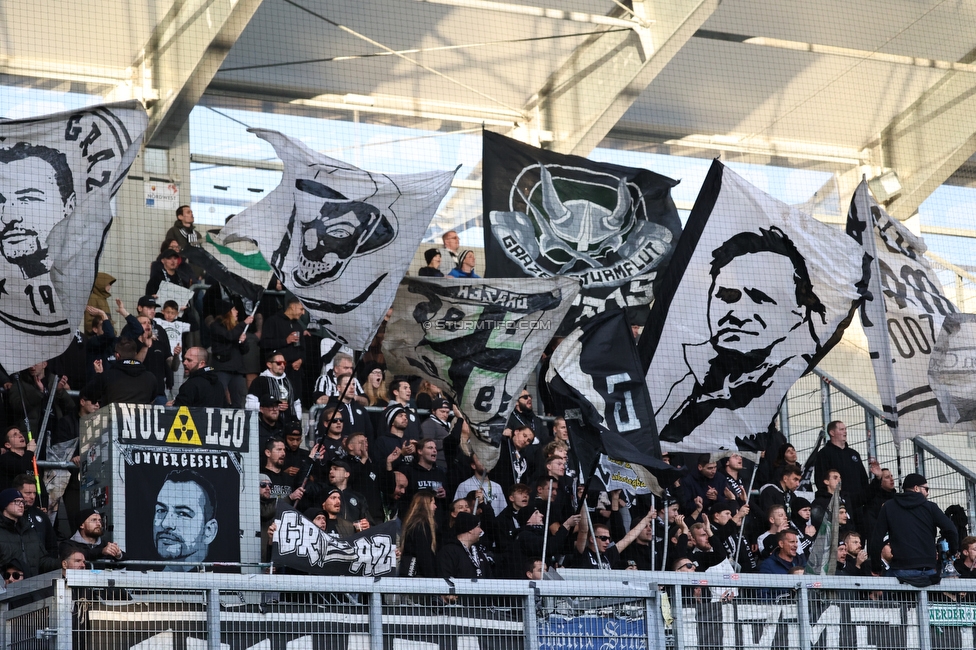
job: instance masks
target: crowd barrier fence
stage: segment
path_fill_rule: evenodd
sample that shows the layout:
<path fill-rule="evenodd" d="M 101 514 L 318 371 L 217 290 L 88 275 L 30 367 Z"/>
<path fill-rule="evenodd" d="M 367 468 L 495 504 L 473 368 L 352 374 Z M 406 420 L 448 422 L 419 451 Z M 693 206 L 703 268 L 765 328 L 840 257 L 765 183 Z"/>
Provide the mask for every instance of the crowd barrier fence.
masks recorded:
<path fill-rule="evenodd" d="M 72 648 L 327 648 L 337 650 L 620 650 L 725 648 L 790 650 L 869 649 L 941 650 L 973 647 L 976 628 L 976 581 L 953 578 L 923 590 L 901 584 L 893 578 L 856 578 L 844 576 L 782 576 L 710 573 L 561 571 L 560 579 L 537 581 L 317 577 L 289 575 L 107 571 L 69 571 L 64 579 L 55 572 L 10 586 L 0 597 L 1 647 L 58 650 Z"/>

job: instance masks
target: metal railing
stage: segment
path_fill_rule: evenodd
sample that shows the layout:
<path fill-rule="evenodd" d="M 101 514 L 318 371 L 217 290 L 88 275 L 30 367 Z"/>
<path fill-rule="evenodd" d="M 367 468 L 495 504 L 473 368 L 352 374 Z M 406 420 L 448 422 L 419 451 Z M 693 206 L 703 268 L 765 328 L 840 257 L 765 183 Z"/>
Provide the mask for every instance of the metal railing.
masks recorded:
<path fill-rule="evenodd" d="M 896 490 L 905 474 L 917 471 L 924 474 L 933 488 L 930 498 L 943 509 L 953 504 L 965 505 L 970 522 L 970 530 L 976 530 L 976 472 L 925 438 L 919 437 L 897 448 L 880 409 L 819 368 L 815 368 L 813 372 L 802 378 L 791 388 L 779 414 L 781 430 L 797 451 L 801 459 L 805 459 L 816 447 L 819 439 L 824 436 L 829 422 L 835 420 L 843 420 L 847 426 L 849 445 L 861 452 L 865 461 L 872 456 L 877 458 L 882 467 L 889 468 L 896 478 Z"/>
<path fill-rule="evenodd" d="M 269 575 L 104 571 L 68 571 L 65 579 L 55 572 L 15 585 L 0 595 L 0 646 L 7 648 L 166 648 L 333 647 L 349 650 L 387 650 L 394 647 L 434 650 L 613 650 L 728 648 L 770 648 L 794 650 L 874 648 L 923 650 L 973 648 L 976 629 L 976 580 L 946 579 L 938 586 L 918 589 L 889 578 L 827 576 L 564 570 L 556 581 L 382 579 Z"/>

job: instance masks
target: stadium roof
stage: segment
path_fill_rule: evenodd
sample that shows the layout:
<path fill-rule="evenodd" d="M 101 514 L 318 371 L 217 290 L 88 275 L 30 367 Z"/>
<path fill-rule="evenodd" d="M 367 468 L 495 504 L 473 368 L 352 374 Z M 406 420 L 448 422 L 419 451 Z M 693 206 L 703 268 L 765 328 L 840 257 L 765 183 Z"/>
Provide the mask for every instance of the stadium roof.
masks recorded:
<path fill-rule="evenodd" d="M 876 177 L 893 170 L 897 177 L 888 209 L 903 219 L 976 152 L 976 37 L 976 5 L 967 2 L 887 1 L 788 3 L 753 0 L 673 0 L 666 2 L 599 0 L 536 0 L 516 2 L 485 0 L 363 0 L 355 3 L 308 0 L 191 0 L 185 2 L 102 0 L 66 11 L 62 2 L 6 2 L 0 10 L 0 83 L 82 91 L 112 99 L 135 97 L 149 101 L 152 115 L 151 145 L 166 147 L 200 101 L 273 102 L 275 108 L 447 130 L 481 124 L 557 150 L 585 154 L 608 137 L 624 147 L 648 146 L 677 155 L 726 154 L 757 161 L 837 171 L 842 196 L 851 192 L 863 173 Z"/>

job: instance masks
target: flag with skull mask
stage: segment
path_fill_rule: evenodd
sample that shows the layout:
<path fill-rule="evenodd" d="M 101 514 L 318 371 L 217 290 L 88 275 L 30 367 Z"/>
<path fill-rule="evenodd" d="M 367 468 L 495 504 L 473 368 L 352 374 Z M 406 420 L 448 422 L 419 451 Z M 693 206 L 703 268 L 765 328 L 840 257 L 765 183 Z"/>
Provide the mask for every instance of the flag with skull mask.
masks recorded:
<path fill-rule="evenodd" d="M 558 334 L 565 335 L 584 320 L 613 307 L 626 308 L 634 321 L 642 321 L 653 298 L 652 292 L 670 257 L 682 227 L 669 191 L 678 182 L 647 170 L 594 162 L 583 158 L 539 149 L 493 133 L 484 132 L 483 196 L 485 219 L 486 277 L 573 277 L 581 280 L 582 288 Z"/>
<path fill-rule="evenodd" d="M 282 284 L 302 301 L 312 317 L 312 323 L 326 328 L 340 341 L 356 349 L 365 349 L 379 326 L 435 212 L 450 186 L 455 171 L 393 175 L 368 172 L 314 151 L 301 142 L 275 131 L 253 128 L 249 131 L 269 142 L 285 165 L 280 185 L 265 198 L 229 220 L 220 233 L 221 244 L 244 240 L 254 241 Z"/>
<path fill-rule="evenodd" d="M 0 364 L 11 373 L 59 355 L 67 348 L 83 314 L 96 274 L 101 250 L 112 220 L 111 198 L 116 194 L 138 152 L 148 121 L 144 110 L 138 102 L 122 102 L 39 117 L 0 122 L 0 284 Z"/>
<path fill-rule="evenodd" d="M 515 405 L 517 397 L 579 290 L 579 282 L 572 278 L 513 280 L 405 278 L 394 301 L 393 315 L 387 325 L 383 345 L 384 356 L 391 371 L 408 375 L 419 375 L 445 390 L 452 397 L 480 440 L 487 445 L 496 444 Z M 488 470 L 493 464 L 487 448 L 477 447 L 482 462 Z"/>

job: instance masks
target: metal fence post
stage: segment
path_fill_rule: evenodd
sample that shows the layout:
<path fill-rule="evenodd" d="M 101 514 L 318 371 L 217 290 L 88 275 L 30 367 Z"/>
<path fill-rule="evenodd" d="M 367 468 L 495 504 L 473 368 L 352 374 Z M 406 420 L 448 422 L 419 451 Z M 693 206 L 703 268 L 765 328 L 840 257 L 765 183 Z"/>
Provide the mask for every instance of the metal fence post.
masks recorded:
<path fill-rule="evenodd" d="M 915 471 L 924 476 L 925 474 L 925 450 L 919 445 L 914 443 L 914 438 L 913 440 L 913 444 L 915 452 L 915 462 L 916 466 Z"/>
<path fill-rule="evenodd" d="M 966 483 L 967 507 L 967 511 L 969 519 L 969 527 L 970 531 L 976 531 L 976 484 L 967 478 Z"/>
<path fill-rule="evenodd" d="M 207 601 L 207 620 L 208 638 L 207 645 L 209 650 L 221 650 L 220 600 L 220 593 L 219 589 L 209 589 Z"/>
<path fill-rule="evenodd" d="M 864 417 L 868 446 L 869 457 L 878 459 L 876 432 L 876 419 L 873 413 L 865 408 L 864 411 Z"/>
<path fill-rule="evenodd" d="M 684 631 L 683 627 L 684 621 L 682 595 L 682 586 L 678 584 L 674 586 L 673 596 L 671 605 L 673 622 L 672 622 L 674 642 L 674 647 L 679 650 L 684 650 L 685 646 Z"/>
<path fill-rule="evenodd" d="M 369 622 L 370 644 L 371 650 L 383 650 L 384 645 L 382 613 L 382 594 L 379 590 L 375 590 L 370 593 L 369 604 Z"/>
<path fill-rule="evenodd" d="M 73 608 L 73 593 L 64 579 L 55 580 L 55 618 L 54 625 L 57 629 L 56 646 L 57 650 L 71 650 L 73 646 L 72 612 Z M 3 647 L 7 647 L 5 642 Z"/>
<path fill-rule="evenodd" d="M 821 376 L 820 388 L 821 392 L 821 407 L 822 427 L 825 432 L 827 430 L 828 425 L 832 419 L 831 394 L 830 382 Z"/>
<path fill-rule="evenodd" d="M 931 632 L 929 622 L 929 609 L 928 592 L 924 589 L 918 591 L 918 605 L 917 609 L 919 629 L 919 646 L 920 650 L 932 650 Z"/>
<path fill-rule="evenodd" d="M 523 616 L 524 622 L 525 646 L 525 650 L 538 650 L 540 646 L 540 636 L 539 623 L 537 618 L 536 603 L 538 589 L 533 584 L 529 592 L 525 597 L 524 612 Z"/>
<path fill-rule="evenodd" d="M 645 630 L 647 638 L 647 648 L 665 648 L 666 644 L 666 638 L 663 618 L 661 612 L 660 596 L 661 592 L 658 583 L 651 583 L 649 586 L 650 594 L 645 600 Z"/>
<path fill-rule="evenodd" d="M 789 399 L 787 398 L 782 401 L 779 412 L 779 418 L 780 430 L 782 434 L 789 443 L 790 440 L 790 434 L 789 411 L 788 405 Z"/>
<path fill-rule="evenodd" d="M 801 583 L 797 605 L 798 611 L 799 645 L 800 650 L 810 650 L 811 646 L 809 610 L 809 594 L 806 585 Z"/>

